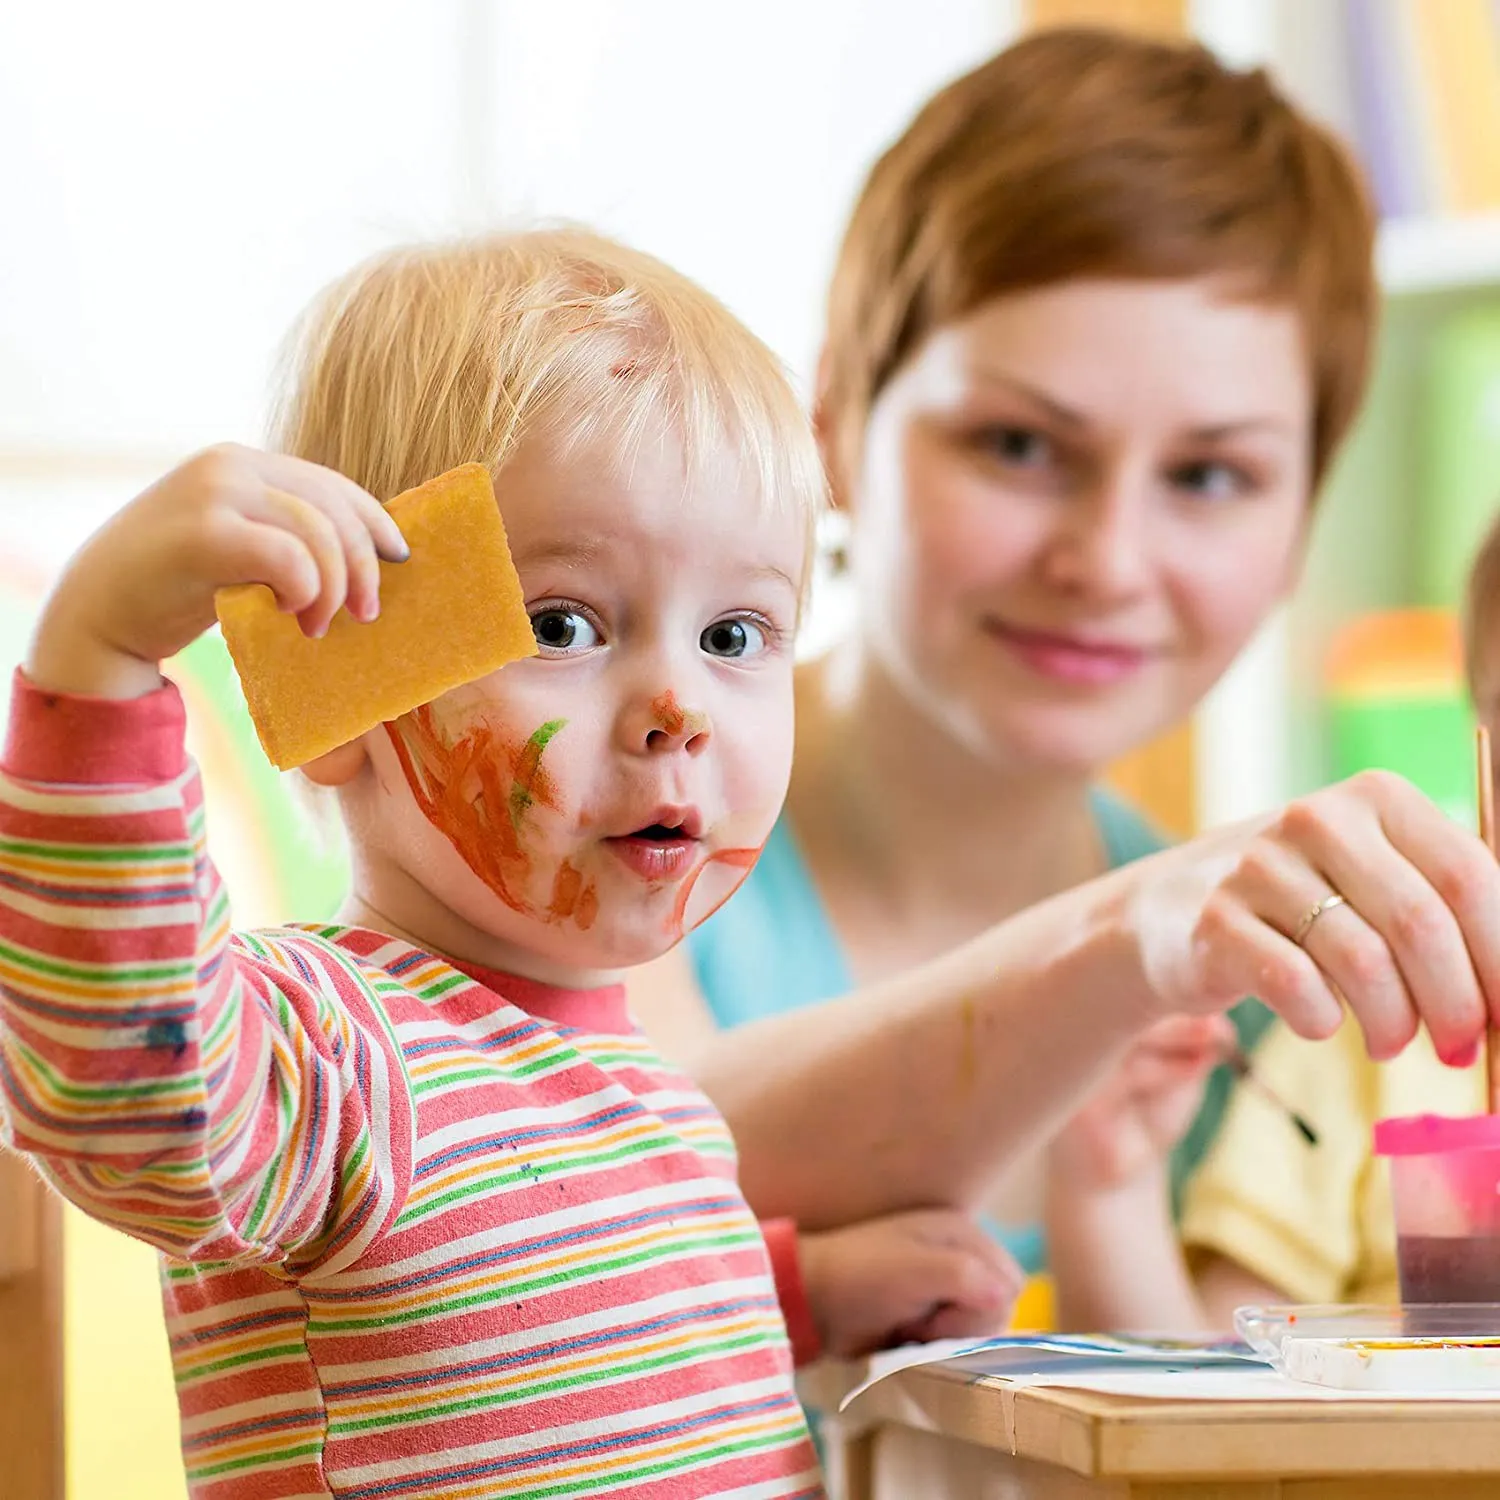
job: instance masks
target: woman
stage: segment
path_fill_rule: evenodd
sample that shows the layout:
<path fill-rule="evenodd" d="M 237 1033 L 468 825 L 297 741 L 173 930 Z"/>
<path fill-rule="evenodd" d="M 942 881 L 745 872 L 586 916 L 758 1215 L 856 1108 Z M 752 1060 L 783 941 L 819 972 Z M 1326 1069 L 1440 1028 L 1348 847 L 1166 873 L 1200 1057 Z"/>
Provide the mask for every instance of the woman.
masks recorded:
<path fill-rule="evenodd" d="M 1196 1322 L 1203 1314 L 1171 1235 L 1164 1147 L 1190 1122 L 1211 1037 L 1167 1034 L 1043 1152 L 1042 1117 L 1059 1106 L 1059 1055 L 1078 1040 L 1046 995 L 1029 1000 L 1046 1024 L 1007 1050 L 1036 1113 L 955 1104 L 984 1074 L 980 1063 L 949 1064 L 938 1127 L 900 1107 L 912 1079 L 879 1078 L 878 1005 L 849 994 L 896 974 L 910 977 L 884 993 L 895 1013 L 920 994 L 935 1025 L 906 1055 L 940 1071 L 944 1047 L 979 1049 L 985 993 L 945 994 L 942 975 L 966 973 L 963 944 L 999 942 L 994 924 L 1161 847 L 1142 819 L 1096 786 L 1105 766 L 1189 714 L 1297 578 L 1313 498 L 1361 400 L 1376 311 L 1372 212 L 1342 148 L 1255 74 L 1230 73 L 1202 49 L 1069 29 L 1026 39 L 940 92 L 874 168 L 855 209 L 834 275 L 816 415 L 836 503 L 847 517 L 857 625 L 849 640 L 801 673 L 797 759 L 785 816 L 740 895 L 634 992 L 643 1022 L 701 1078 L 733 1119 L 758 1207 L 824 1223 L 915 1202 L 986 1197 L 1007 1242 L 1030 1270 L 1042 1267 L 1044 1226 L 1065 1321 L 1096 1324 Z M 818 1140 L 774 1119 L 773 1097 L 826 1130 L 834 1099 L 866 1119 L 866 1143 L 900 1132 L 928 1156 L 903 1183 L 888 1151 L 816 1164 Z M 1368 819 L 1368 786 L 1314 802 L 1318 820 Z M 1308 883 L 1281 845 L 1262 852 L 1264 885 Z M 1284 944 L 1299 922 L 1280 889 L 1263 913 Z M 1202 1150 L 1222 1101 L 1211 1094 L 1178 1172 Z M 1217 1315 L 1246 1289 L 1231 1274 L 1205 1290 Z M 1267 1012 L 1251 1004 L 1236 1011 L 1242 1043 L 1252 1042 Z"/>

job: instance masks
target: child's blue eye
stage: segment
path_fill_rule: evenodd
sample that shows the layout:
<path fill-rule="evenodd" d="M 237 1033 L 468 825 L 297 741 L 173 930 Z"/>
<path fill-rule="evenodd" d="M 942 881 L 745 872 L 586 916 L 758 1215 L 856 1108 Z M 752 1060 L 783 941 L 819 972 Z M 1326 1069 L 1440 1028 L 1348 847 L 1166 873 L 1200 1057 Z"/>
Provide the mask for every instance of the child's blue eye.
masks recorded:
<path fill-rule="evenodd" d="M 716 622 L 705 630 L 700 637 L 700 647 L 706 654 L 723 658 L 738 658 L 755 655 L 764 650 L 768 644 L 764 631 L 754 621 L 740 617 Z"/>
<path fill-rule="evenodd" d="M 549 607 L 532 616 L 533 633 L 539 647 L 545 652 L 576 652 L 589 649 L 599 643 L 599 635 L 590 621 L 576 610 Z"/>

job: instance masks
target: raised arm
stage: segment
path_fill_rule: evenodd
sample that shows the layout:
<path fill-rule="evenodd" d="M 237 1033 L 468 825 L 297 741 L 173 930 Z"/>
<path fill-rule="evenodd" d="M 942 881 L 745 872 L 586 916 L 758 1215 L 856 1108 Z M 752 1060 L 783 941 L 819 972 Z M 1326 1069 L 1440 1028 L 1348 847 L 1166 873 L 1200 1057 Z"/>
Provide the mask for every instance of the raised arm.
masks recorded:
<path fill-rule="evenodd" d="M 225 892 L 205 849 L 199 780 L 184 753 L 182 702 L 170 686 L 123 703 L 44 692 L 17 674 L 0 787 L 0 1089 L 7 1143 L 30 1157 L 63 1193 L 85 1211 L 176 1256 L 284 1260 L 367 1243 L 404 1201 L 413 1117 L 401 1062 L 344 957 L 297 938 L 294 956 L 269 937 L 252 952 L 231 941 Z"/>
<path fill-rule="evenodd" d="M 378 613 L 378 556 L 402 557 L 406 544 L 385 510 L 348 480 L 310 463 L 229 446 L 205 451 L 163 478 L 107 522 L 72 558 L 46 604 L 15 692 L 0 775 L 0 1088 L 7 1137 L 87 1211 L 178 1255 L 279 1257 L 350 1253 L 399 1209 L 410 1159 L 410 1106 L 400 1060 L 351 961 L 313 938 L 241 947 L 231 939 L 224 891 L 206 853 L 199 781 L 185 754 L 182 704 L 158 666 L 213 625 L 215 591 L 233 582 L 264 582 L 314 635 L 344 606 L 365 620 Z"/>

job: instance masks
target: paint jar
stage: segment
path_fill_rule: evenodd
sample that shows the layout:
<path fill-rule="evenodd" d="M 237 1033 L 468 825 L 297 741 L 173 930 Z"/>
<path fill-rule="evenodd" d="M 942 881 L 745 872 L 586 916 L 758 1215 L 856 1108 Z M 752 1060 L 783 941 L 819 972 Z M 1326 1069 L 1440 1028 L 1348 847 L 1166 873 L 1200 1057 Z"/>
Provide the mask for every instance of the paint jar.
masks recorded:
<path fill-rule="evenodd" d="M 1453 1118 L 1428 1115 L 1382 1120 L 1375 1127 L 1375 1153 L 1389 1159 L 1397 1238 L 1398 1266 L 1402 1301 L 1407 1304 L 1500 1302 L 1500 1116 L 1487 1115 Z"/>

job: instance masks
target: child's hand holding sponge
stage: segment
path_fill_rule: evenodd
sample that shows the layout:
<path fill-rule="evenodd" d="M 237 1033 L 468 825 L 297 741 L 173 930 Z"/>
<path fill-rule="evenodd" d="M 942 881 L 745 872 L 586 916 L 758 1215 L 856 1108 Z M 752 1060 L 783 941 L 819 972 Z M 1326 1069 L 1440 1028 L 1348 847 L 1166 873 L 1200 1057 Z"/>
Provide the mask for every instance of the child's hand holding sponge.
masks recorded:
<path fill-rule="evenodd" d="M 382 505 L 353 482 L 327 468 L 292 457 L 225 444 L 191 457 L 117 513 L 74 556 L 45 605 L 26 662 L 27 675 L 42 690 L 116 700 L 143 697 L 161 686 L 159 666 L 220 620 L 266 753 L 281 769 L 297 766 L 406 711 L 537 649 L 488 473 L 481 464 L 464 465 Z"/>
<path fill-rule="evenodd" d="M 262 584 L 225 588 L 217 597 L 218 618 L 268 758 L 282 770 L 298 766 L 440 695 L 537 650 L 487 469 L 470 463 L 393 498 L 387 508 L 411 548 L 408 562 L 381 566 L 379 617 L 365 625 L 341 610 L 321 638 L 308 638 Z"/>

